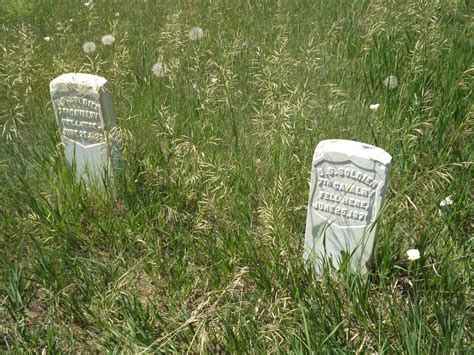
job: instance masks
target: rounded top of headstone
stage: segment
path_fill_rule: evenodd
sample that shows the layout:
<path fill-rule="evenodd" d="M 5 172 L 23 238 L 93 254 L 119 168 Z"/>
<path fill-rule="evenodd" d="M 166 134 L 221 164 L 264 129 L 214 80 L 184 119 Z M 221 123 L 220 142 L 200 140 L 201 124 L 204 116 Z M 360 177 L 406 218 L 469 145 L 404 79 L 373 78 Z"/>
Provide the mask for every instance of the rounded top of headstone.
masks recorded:
<path fill-rule="evenodd" d="M 319 143 L 316 148 L 316 151 L 320 153 L 326 151 L 337 152 L 360 157 L 367 159 L 373 160 L 385 165 L 389 165 L 391 163 L 392 157 L 391 155 L 381 148 L 368 144 L 360 142 L 348 140 L 338 139 L 331 139 L 329 140 L 324 140 Z"/>
<path fill-rule="evenodd" d="M 81 73 L 67 73 L 59 76 L 52 80 L 50 84 L 50 89 L 53 90 L 59 85 L 70 84 L 85 86 L 89 87 L 98 88 L 104 86 L 108 81 L 103 77 L 91 74 Z"/>

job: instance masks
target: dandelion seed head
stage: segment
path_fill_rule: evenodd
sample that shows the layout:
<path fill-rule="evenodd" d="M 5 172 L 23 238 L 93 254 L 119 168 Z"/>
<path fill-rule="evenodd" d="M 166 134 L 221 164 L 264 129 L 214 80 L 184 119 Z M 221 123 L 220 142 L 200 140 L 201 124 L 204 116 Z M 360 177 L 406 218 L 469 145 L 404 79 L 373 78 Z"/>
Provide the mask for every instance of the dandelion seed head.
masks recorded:
<path fill-rule="evenodd" d="M 384 86 L 389 89 L 393 89 L 397 87 L 398 85 L 398 79 L 393 75 L 391 75 L 385 79 L 384 82 Z"/>
<path fill-rule="evenodd" d="M 417 249 L 408 249 L 406 252 L 406 256 L 408 260 L 413 261 L 419 259 L 421 255 L 419 250 Z"/>
<path fill-rule="evenodd" d="M 107 45 L 112 45 L 115 41 L 116 40 L 114 36 L 110 34 L 109 34 L 102 36 L 101 40 L 102 44 Z"/>
<path fill-rule="evenodd" d="M 197 40 L 201 39 L 204 35 L 204 33 L 203 29 L 197 26 L 195 27 L 194 27 L 188 32 L 188 36 L 190 40 Z"/>
<path fill-rule="evenodd" d="M 370 110 L 376 111 L 377 109 L 378 111 L 378 109 L 380 105 L 381 104 L 372 104 L 369 106 Z"/>
<path fill-rule="evenodd" d="M 82 47 L 83 51 L 88 54 L 93 53 L 96 49 L 96 45 L 95 43 L 91 41 L 88 41 L 84 43 Z"/>
<path fill-rule="evenodd" d="M 157 61 L 152 67 L 152 72 L 154 76 L 159 77 L 163 77 L 167 74 L 168 70 L 167 66 L 163 63 L 161 61 Z"/>

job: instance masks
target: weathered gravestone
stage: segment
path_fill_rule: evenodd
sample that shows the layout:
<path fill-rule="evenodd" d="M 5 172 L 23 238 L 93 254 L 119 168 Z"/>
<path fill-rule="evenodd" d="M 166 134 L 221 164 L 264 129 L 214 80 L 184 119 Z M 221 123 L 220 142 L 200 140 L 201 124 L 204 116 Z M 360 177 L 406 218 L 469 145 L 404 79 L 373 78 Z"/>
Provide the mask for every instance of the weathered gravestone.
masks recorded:
<path fill-rule="evenodd" d="M 313 265 L 316 273 L 321 274 L 325 263 L 339 270 L 342 260 L 350 260 L 350 267 L 354 270 L 363 274 L 367 274 L 374 247 L 375 237 L 375 222 L 383 203 L 391 165 L 392 156 L 382 149 L 374 146 L 358 142 L 346 140 L 324 140 L 317 145 L 313 158 L 305 237 L 304 259 Z"/>
<path fill-rule="evenodd" d="M 82 177 L 88 182 L 98 183 L 107 175 L 111 179 L 119 168 L 120 158 L 117 141 L 111 137 L 110 131 L 116 124 L 116 118 L 111 95 L 106 79 L 95 75 L 79 73 L 67 73 L 55 78 L 50 84 L 50 91 L 53 105 L 66 155 L 68 162 L 75 165 L 78 176 Z"/>

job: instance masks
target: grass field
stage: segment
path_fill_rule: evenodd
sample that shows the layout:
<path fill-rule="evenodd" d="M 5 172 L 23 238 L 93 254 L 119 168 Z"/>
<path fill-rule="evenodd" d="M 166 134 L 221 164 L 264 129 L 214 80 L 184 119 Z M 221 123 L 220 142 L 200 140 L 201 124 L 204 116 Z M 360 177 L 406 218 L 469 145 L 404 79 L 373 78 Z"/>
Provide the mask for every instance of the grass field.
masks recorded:
<path fill-rule="evenodd" d="M 1 0 L 0 13 L 0 351 L 51 353 L 63 352 L 266 353 L 355 353 L 462 354 L 473 353 L 473 147 L 474 30 L 472 1 L 395 0 L 179 1 L 99 1 Z M 346 271 L 319 279 L 305 269 L 302 256 L 312 154 L 318 141 L 331 138 L 351 139 L 377 145 L 393 155 L 393 166 L 385 209 L 378 228 L 373 270 L 367 281 Z M 112 87 L 123 145 L 124 173 L 107 190 L 86 189 L 65 161 L 49 94 L 49 81 L 65 72 L 83 72 L 106 76 Z M 411 248 L 420 249 L 421 259 L 409 261 L 404 253 Z M 86 54 L 82 47 L 87 40 L 96 43 L 96 51 Z M 189 38 L 189 32 L 197 25 L 203 30 L 202 38 Z M 117 39 L 111 46 L 100 43 L 106 33 Z M 389 89 L 385 80 L 392 75 L 398 83 Z M 439 206 L 449 196 L 453 204 Z M 190 37 L 201 37 L 195 28 Z"/>

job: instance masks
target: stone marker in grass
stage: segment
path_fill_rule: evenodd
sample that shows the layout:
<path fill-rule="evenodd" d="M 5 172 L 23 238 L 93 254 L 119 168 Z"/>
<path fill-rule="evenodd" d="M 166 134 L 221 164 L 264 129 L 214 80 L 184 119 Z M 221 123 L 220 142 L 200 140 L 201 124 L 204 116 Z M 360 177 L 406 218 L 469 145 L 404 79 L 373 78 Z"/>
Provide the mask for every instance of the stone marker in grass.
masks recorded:
<path fill-rule="evenodd" d="M 118 169 L 120 159 L 117 142 L 111 138 L 110 131 L 116 124 L 116 118 L 111 95 L 106 79 L 95 75 L 79 73 L 69 73 L 58 76 L 50 84 L 50 91 L 53 105 L 66 155 L 68 162 L 75 166 L 78 176 L 82 177 L 88 182 L 100 182 L 105 177 L 112 178 Z"/>
<path fill-rule="evenodd" d="M 332 265 L 335 269 L 339 269 L 342 261 L 347 260 L 351 269 L 363 274 L 367 274 L 374 247 L 376 222 L 383 203 L 390 171 L 392 156 L 382 149 L 371 145 L 347 140 L 324 140 L 317 145 L 313 158 L 305 237 L 304 259 L 313 265 L 316 273 L 321 274 L 324 264 Z"/>

